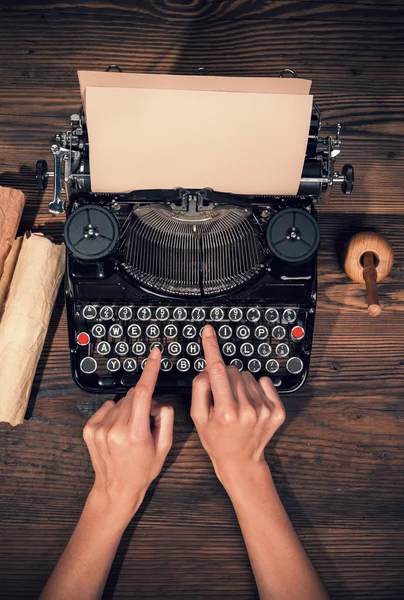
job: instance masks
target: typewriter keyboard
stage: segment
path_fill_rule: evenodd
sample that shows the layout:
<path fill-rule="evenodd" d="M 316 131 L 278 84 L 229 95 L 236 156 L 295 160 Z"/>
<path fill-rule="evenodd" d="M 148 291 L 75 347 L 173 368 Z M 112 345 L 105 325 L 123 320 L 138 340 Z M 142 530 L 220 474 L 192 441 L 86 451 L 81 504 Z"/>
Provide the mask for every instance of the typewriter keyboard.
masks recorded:
<path fill-rule="evenodd" d="M 270 376 L 280 391 L 291 391 L 303 383 L 306 375 L 310 345 L 306 339 L 307 311 L 291 307 L 230 307 L 218 306 L 206 307 L 184 306 L 126 306 L 87 304 L 76 307 L 74 340 L 72 345 L 76 375 L 82 387 L 106 391 L 129 387 L 136 383 L 152 348 L 156 346 L 162 351 L 161 370 L 163 383 L 170 387 L 191 385 L 193 377 L 205 368 L 201 336 L 204 325 L 208 323 L 214 326 L 225 363 L 250 372 L 257 377 Z"/>

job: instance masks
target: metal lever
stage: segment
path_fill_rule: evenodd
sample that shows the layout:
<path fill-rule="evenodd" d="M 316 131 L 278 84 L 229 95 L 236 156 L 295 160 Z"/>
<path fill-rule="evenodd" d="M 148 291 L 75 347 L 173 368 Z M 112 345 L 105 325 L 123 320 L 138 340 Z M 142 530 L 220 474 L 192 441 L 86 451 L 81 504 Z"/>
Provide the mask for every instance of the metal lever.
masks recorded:
<path fill-rule="evenodd" d="M 51 150 L 54 157 L 54 170 L 53 174 L 49 173 L 48 172 L 48 176 L 53 175 L 54 179 L 54 193 L 53 200 L 48 204 L 49 211 L 53 214 L 61 214 L 65 212 L 65 201 L 61 199 L 62 189 L 62 161 L 66 154 L 67 150 L 55 144 L 51 146 Z"/>

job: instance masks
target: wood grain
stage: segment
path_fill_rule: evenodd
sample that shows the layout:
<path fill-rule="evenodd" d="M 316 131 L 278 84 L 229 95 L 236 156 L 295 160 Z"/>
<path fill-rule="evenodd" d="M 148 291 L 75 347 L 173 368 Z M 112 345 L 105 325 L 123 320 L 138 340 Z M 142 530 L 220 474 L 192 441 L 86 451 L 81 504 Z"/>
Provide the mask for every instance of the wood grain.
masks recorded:
<path fill-rule="evenodd" d="M 329 202 L 319 205 L 320 230 L 318 304 L 310 379 L 301 391 L 284 399 L 288 420 L 266 451 L 276 483 L 291 519 L 333 599 L 402 599 L 404 592 L 403 498 L 404 494 L 404 357 L 402 346 L 404 327 L 403 151 L 404 15 L 402 0 L 345 2 L 237 0 L 163 0 L 150 2 L 123 0 L 19 1 L 3 0 L 0 9 L 0 184 L 21 188 L 29 196 L 20 229 L 35 228 L 61 241 L 64 218 L 51 216 L 47 210 L 51 189 L 42 195 L 35 189 L 34 170 L 37 158 L 51 158 L 49 147 L 54 133 L 67 127 L 69 115 L 80 107 L 76 69 L 103 69 L 112 62 L 129 71 L 191 73 L 201 65 L 218 75 L 276 75 L 285 67 L 293 68 L 302 76 L 312 78 L 314 96 L 324 112 L 324 131 L 330 134 L 338 121 L 343 123 L 343 145 L 337 168 L 350 161 L 356 168 L 354 195 L 346 197 L 335 187 Z M 82 438 L 82 427 L 105 398 L 81 392 L 71 381 L 66 319 L 60 292 L 35 379 L 26 422 L 17 428 L 0 424 L 0 598 L 36 599 L 76 523 L 92 481 L 91 465 Z M 108 581 L 105 598 L 247 600 L 258 598 L 242 539 L 230 502 L 216 479 L 189 418 L 189 395 L 163 397 L 175 407 L 175 442 L 161 477 L 148 495 L 145 505 L 126 533 Z M 351 283 L 342 269 L 342 251 L 353 233 L 366 230 L 382 233 L 392 244 L 395 255 L 394 268 L 378 288 L 383 312 L 375 321 L 367 314 L 363 285 Z"/>

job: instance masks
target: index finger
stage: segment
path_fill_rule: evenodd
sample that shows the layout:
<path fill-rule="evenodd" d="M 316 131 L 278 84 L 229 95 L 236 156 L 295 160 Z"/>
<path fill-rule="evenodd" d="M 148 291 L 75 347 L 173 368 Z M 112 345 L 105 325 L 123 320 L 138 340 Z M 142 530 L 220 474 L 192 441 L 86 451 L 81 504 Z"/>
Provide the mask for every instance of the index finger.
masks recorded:
<path fill-rule="evenodd" d="M 131 416 L 129 421 L 131 425 L 135 424 L 141 428 L 146 427 L 150 432 L 150 415 L 151 403 L 160 368 L 161 354 L 159 348 L 154 348 L 149 355 L 145 364 L 143 372 L 137 384 L 134 389 L 133 395 Z"/>
<path fill-rule="evenodd" d="M 206 325 L 203 330 L 202 335 L 202 342 L 206 364 L 206 368 L 209 378 L 211 388 L 214 399 L 214 405 L 229 405 L 234 406 L 235 403 L 233 393 L 227 371 L 217 341 L 216 335 L 212 326 Z"/>

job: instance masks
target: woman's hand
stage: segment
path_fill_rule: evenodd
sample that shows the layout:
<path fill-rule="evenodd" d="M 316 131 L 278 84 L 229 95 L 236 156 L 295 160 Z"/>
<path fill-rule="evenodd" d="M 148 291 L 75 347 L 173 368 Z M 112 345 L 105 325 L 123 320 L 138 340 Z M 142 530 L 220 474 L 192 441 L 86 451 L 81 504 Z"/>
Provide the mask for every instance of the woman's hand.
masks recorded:
<path fill-rule="evenodd" d="M 115 511 L 129 522 L 140 505 L 149 485 L 158 475 L 172 444 L 174 414 L 172 407 L 159 405 L 152 397 L 159 372 L 161 355 L 156 347 L 149 356 L 138 384 L 123 398 L 116 404 L 112 401 L 106 401 L 88 422 L 84 429 L 83 437 L 87 445 L 95 472 L 95 482 L 88 502 L 95 503 L 100 510 Z"/>
<path fill-rule="evenodd" d="M 285 419 L 285 409 L 270 379 L 263 376 L 258 383 L 250 372 L 239 372 L 235 366 L 226 367 L 222 359 L 214 330 L 211 326 L 205 326 L 202 338 L 207 368 L 194 379 L 193 385 L 191 415 L 203 445 L 211 459 L 219 479 L 225 484 L 228 478 L 237 477 L 239 473 L 245 473 L 256 466 L 264 463 L 264 448 Z"/>

